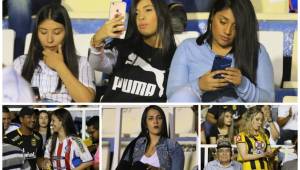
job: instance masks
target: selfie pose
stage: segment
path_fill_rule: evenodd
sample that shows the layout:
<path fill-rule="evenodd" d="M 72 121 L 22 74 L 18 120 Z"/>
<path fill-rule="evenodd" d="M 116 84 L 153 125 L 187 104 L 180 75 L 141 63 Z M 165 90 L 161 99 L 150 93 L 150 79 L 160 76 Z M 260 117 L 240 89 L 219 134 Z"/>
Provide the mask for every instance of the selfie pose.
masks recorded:
<path fill-rule="evenodd" d="M 69 102 L 73 101 L 78 102 L 89 102 L 93 101 L 95 96 L 94 73 L 87 61 L 86 57 L 77 56 L 73 38 L 73 34 L 69 16 L 66 10 L 63 6 L 56 4 L 52 4 L 44 7 L 38 12 L 36 22 L 33 31 L 28 54 L 18 57 L 14 62 L 14 67 L 17 71 L 20 74 L 34 87 L 36 94 L 40 93 L 40 98 L 42 102 Z"/>
<path fill-rule="evenodd" d="M 121 11 L 108 21 L 96 32 L 91 41 L 92 48 L 89 58 L 89 62 L 94 69 L 98 70 L 110 75 L 108 86 L 101 99 L 101 102 L 162 102 L 166 101 L 166 84 L 171 60 L 176 47 L 170 23 L 167 6 L 160 0 L 134 0 L 131 5 L 125 40 L 119 39 L 125 30 L 124 23 L 124 17 Z M 108 43 L 104 41 L 110 38 L 116 38 Z"/>
<path fill-rule="evenodd" d="M 182 147 L 174 140 L 169 138 L 167 130 L 167 126 L 165 114 L 163 110 L 159 106 L 151 105 L 146 107 L 143 113 L 141 121 L 141 128 L 142 130 L 138 137 L 133 140 L 126 148 L 116 170 L 138 169 L 141 170 L 183 170 L 184 166 L 184 155 Z"/>
<path fill-rule="evenodd" d="M 274 101 L 274 85 L 273 70 L 270 58 L 264 46 L 259 43 L 258 36 L 258 24 L 254 10 L 250 0 L 217 0 L 210 12 L 207 27 L 207 31 L 196 39 L 190 39 L 183 42 L 176 51 L 173 59 L 171 65 L 167 88 L 167 92 L 168 102 L 270 102 Z"/>

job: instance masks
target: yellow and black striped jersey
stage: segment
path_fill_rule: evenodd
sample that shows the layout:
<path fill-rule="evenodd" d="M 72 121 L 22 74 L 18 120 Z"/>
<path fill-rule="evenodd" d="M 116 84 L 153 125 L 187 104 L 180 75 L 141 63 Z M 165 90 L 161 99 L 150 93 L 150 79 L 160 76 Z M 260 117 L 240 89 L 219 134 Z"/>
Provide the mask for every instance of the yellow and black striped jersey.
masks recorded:
<path fill-rule="evenodd" d="M 266 134 L 260 134 L 256 136 L 252 136 L 245 133 L 246 132 L 240 132 L 236 139 L 237 144 L 240 143 L 245 143 L 248 154 L 263 154 L 265 151 L 266 153 L 267 146 L 270 145 L 268 138 Z M 243 161 L 243 160 L 240 154 L 238 154 L 238 161 L 240 161 L 241 162 L 243 166 L 243 170 L 268 170 L 267 158 L 262 158 L 255 160 L 247 161 Z"/>

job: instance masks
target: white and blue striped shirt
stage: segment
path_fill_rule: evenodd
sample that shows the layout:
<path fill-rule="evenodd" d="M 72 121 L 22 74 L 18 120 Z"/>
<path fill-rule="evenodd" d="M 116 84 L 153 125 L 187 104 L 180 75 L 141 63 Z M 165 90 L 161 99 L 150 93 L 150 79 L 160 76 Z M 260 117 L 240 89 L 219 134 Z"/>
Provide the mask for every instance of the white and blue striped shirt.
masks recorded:
<path fill-rule="evenodd" d="M 71 102 L 72 100 L 71 96 L 69 95 L 68 91 L 65 86 L 65 85 L 62 84 L 61 90 L 57 92 L 56 89 L 59 77 L 57 72 L 50 68 L 45 64 L 43 60 L 40 60 L 39 63 L 40 68 L 36 68 L 33 75 L 31 82 L 31 86 L 34 87 L 38 87 L 41 98 L 42 101 L 49 100 L 47 101 L 60 102 Z M 79 75 L 78 77 L 80 82 L 87 87 L 92 88 L 95 92 L 94 73 L 94 72 L 87 61 L 87 57 L 80 57 L 79 62 Z M 14 67 L 20 75 L 27 55 L 23 55 L 19 57 L 14 61 Z"/>

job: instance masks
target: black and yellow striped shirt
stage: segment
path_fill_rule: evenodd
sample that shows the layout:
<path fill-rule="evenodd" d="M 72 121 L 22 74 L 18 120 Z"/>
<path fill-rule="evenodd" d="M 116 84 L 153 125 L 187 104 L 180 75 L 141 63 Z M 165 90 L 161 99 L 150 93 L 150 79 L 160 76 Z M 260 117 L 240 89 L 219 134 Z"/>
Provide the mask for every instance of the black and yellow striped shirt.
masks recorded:
<path fill-rule="evenodd" d="M 252 136 L 248 135 L 244 132 L 241 132 L 237 137 L 236 139 L 237 143 L 245 143 L 246 145 L 248 154 L 264 154 L 262 153 L 266 152 L 267 146 L 270 145 L 268 138 L 264 133 L 265 138 L 261 135 L 263 134 L 260 134 L 256 136 Z M 267 159 L 265 158 L 261 158 L 256 160 L 244 161 L 243 160 L 240 154 L 238 154 L 238 161 L 240 161 L 241 162 L 243 166 L 243 170 L 268 170 Z"/>

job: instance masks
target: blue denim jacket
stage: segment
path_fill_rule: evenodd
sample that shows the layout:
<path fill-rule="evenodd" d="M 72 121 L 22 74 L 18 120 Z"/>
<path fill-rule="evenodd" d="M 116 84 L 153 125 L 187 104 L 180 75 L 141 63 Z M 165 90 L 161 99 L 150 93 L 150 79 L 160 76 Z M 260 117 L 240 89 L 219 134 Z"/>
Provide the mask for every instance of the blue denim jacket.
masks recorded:
<path fill-rule="evenodd" d="M 161 168 L 165 170 L 183 170 L 184 168 L 184 154 L 183 150 L 179 144 L 174 140 L 167 138 L 161 137 L 156 147 L 156 150 Z M 142 137 L 137 140 L 134 148 L 133 157 L 133 163 L 140 161 L 146 150 L 147 139 L 144 137 Z M 128 153 L 125 157 L 125 161 L 129 159 L 129 154 Z"/>

